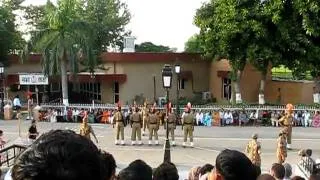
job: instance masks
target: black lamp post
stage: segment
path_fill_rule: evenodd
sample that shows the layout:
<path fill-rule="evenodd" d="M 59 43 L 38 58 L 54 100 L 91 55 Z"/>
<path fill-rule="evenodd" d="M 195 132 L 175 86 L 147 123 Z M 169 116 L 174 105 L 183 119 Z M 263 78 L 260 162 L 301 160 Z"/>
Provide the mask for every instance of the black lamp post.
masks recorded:
<path fill-rule="evenodd" d="M 4 67 L 3 63 L 0 62 L 0 73 L 2 81 L 2 93 L 3 95 L 1 97 L 1 112 L 2 112 L 4 111 L 3 107 L 4 109 L 4 104 L 5 90 L 5 86 L 4 82 L 5 80 L 4 71 Z"/>
<path fill-rule="evenodd" d="M 166 105 L 167 103 L 167 117 L 169 113 L 169 89 L 171 88 L 172 80 L 173 72 L 172 74 L 172 69 L 170 65 L 164 65 L 162 72 L 163 86 L 166 90 L 167 96 Z M 171 162 L 171 157 L 170 146 L 169 137 L 168 120 L 166 122 L 166 136 L 165 147 L 164 158 L 164 162 Z"/>
<path fill-rule="evenodd" d="M 177 89 L 176 96 L 176 116 L 179 117 L 180 110 L 179 107 L 179 92 L 180 86 L 179 88 L 180 80 L 180 76 L 181 68 L 179 64 L 176 64 L 175 67 L 175 72 L 177 76 L 177 86 L 176 91 Z"/>

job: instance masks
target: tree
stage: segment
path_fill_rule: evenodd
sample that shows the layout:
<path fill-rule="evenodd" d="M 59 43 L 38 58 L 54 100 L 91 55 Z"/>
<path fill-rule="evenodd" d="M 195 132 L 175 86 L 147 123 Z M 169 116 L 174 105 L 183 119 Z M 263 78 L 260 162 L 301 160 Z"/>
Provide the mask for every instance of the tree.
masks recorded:
<path fill-rule="evenodd" d="M 245 67 L 248 57 L 249 48 L 255 35 L 261 30 L 261 23 L 256 20 L 255 16 L 259 11 L 259 6 L 260 0 L 245 0 L 241 1 L 235 0 L 211 0 L 210 2 L 205 4 L 199 9 L 197 11 L 195 18 L 195 23 L 200 29 L 200 38 L 203 39 L 202 46 L 207 56 L 218 60 L 225 58 L 229 60 L 232 68 L 232 78 L 235 94 L 236 103 L 241 103 L 242 101 L 240 89 L 240 81 L 244 67 Z"/>
<path fill-rule="evenodd" d="M 170 47 L 161 45 L 156 45 L 151 42 L 143 42 L 143 43 L 135 45 L 135 51 L 138 52 L 171 52 L 173 51 Z"/>
<path fill-rule="evenodd" d="M 201 40 L 198 34 L 196 34 L 194 35 L 188 39 L 188 40 L 185 44 L 185 52 L 192 53 L 201 53 L 203 52 L 203 48 L 201 46 Z"/>
<path fill-rule="evenodd" d="M 90 24 L 84 21 L 81 21 L 77 13 L 77 0 L 59 0 L 56 7 L 50 3 L 46 5 L 45 17 L 45 21 L 48 22 L 48 27 L 35 32 L 31 35 L 33 35 L 24 52 L 24 59 L 27 59 L 30 51 L 35 50 L 42 54 L 42 64 L 45 75 L 61 75 L 62 91 L 63 103 L 68 106 L 68 84 L 67 75 L 68 67 L 71 72 L 75 73 L 79 71 L 79 61 L 93 61 L 96 59 L 93 52 L 93 42 L 90 40 L 93 33 Z"/>

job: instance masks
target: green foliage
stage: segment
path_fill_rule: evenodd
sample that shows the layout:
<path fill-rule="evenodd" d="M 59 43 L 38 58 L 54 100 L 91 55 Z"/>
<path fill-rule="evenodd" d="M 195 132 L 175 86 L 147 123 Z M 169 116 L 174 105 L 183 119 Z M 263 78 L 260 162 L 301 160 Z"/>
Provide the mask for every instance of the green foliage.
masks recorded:
<path fill-rule="evenodd" d="M 201 45 L 201 40 L 198 34 L 196 34 L 194 35 L 188 39 L 188 40 L 185 44 L 185 52 L 192 53 L 202 53 L 204 51 Z"/>
<path fill-rule="evenodd" d="M 171 48 L 167 46 L 160 45 L 156 45 L 151 42 L 143 42 L 143 43 L 135 45 L 135 51 L 138 52 L 172 52 Z"/>

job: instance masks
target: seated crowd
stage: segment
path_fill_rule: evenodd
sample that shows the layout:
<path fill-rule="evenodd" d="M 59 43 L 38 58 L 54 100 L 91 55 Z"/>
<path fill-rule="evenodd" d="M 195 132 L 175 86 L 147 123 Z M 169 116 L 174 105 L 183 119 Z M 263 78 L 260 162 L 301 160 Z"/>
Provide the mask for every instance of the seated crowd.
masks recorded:
<path fill-rule="evenodd" d="M 170 162 L 161 163 L 157 168 L 153 169 L 146 163 L 141 160 L 136 160 L 132 162 L 118 173 L 116 173 L 116 161 L 112 155 L 104 151 L 99 150 L 95 144 L 87 138 L 81 136 L 70 130 L 54 130 L 42 135 L 34 143 L 18 156 L 11 171 L 11 176 L 13 180 L 36 180 L 40 179 L 53 180 L 78 180 L 82 179 L 103 180 L 179 180 L 179 175 L 178 170 L 174 164 Z M 250 161 L 246 155 L 238 151 L 226 149 L 219 153 L 213 165 L 207 164 L 201 167 L 191 168 L 188 179 L 191 180 L 255 180 L 292 179 L 299 180 L 303 178 L 296 176 L 291 178 L 292 174 L 291 166 L 287 164 L 282 165 L 276 163 L 271 166 L 270 174 L 261 174 L 260 167 L 256 166 Z M 318 180 L 320 176 L 315 174 L 310 177 L 310 180 Z"/>
<path fill-rule="evenodd" d="M 279 126 L 278 121 L 284 114 L 284 111 L 266 111 L 268 110 L 258 112 L 254 110 L 253 111 L 241 110 L 229 110 L 219 109 L 221 110 L 209 111 L 194 111 L 195 121 L 195 125 L 202 126 L 209 126 L 244 125 L 250 125 L 248 124 L 256 125 L 259 123 L 265 125 Z M 60 121 L 69 122 L 81 122 L 85 112 L 88 112 L 88 119 L 89 123 L 112 123 L 114 113 L 115 113 L 114 109 L 97 109 L 93 110 L 87 109 L 68 108 L 65 112 L 58 109 L 52 109 L 42 110 L 40 114 L 40 120 L 54 122 Z M 318 110 L 316 113 L 305 111 L 295 111 L 294 114 L 294 126 L 313 127 L 320 127 L 320 114 Z M 125 110 L 124 108 L 123 112 L 126 122 L 129 123 L 129 117 L 132 113 L 131 109 Z M 164 121 L 165 115 L 165 110 L 158 110 L 157 115 L 158 113 L 161 123 L 165 122 Z M 177 118 L 177 124 L 180 124 L 181 122 L 180 118 Z"/>

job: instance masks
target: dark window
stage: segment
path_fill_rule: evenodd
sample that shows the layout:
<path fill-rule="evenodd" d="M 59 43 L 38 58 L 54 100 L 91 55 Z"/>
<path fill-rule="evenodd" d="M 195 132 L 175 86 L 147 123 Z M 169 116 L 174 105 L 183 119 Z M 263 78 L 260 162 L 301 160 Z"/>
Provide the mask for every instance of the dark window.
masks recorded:
<path fill-rule="evenodd" d="M 231 86 L 231 79 L 227 78 L 222 78 L 222 86 L 223 84 L 222 89 L 223 87 L 222 92 L 222 94 L 224 99 L 229 100 L 231 99 L 231 95 L 232 91 Z"/>
<path fill-rule="evenodd" d="M 179 83 L 179 89 L 185 89 L 186 87 L 186 81 L 188 80 L 184 79 L 181 79 Z"/>

